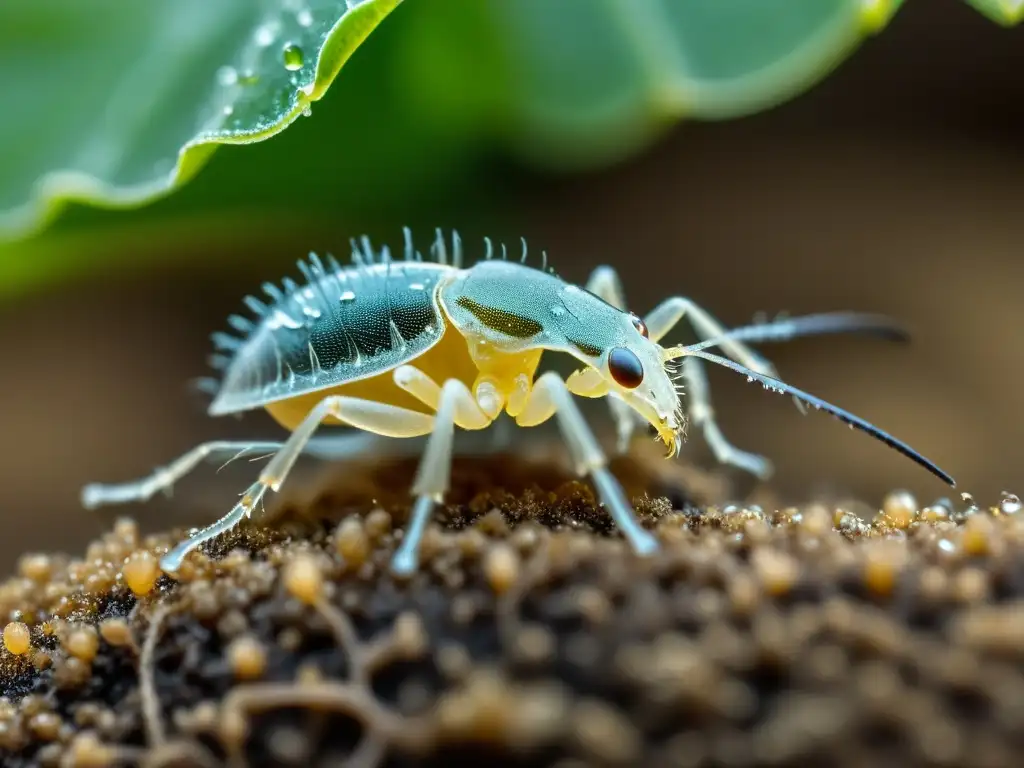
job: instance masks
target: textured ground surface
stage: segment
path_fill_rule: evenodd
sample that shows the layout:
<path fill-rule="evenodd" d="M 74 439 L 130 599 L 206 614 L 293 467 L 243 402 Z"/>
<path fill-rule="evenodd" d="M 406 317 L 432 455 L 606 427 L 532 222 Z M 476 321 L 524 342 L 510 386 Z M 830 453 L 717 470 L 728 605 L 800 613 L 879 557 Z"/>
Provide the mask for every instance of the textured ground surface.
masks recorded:
<path fill-rule="evenodd" d="M 414 468 L 404 461 L 354 474 L 360 482 L 329 485 L 308 509 L 283 508 L 277 529 L 237 533 L 208 555 L 193 554 L 176 583 L 156 572 L 154 557 L 174 536 L 140 537 L 133 523 L 123 519 L 79 557 L 26 555 L 16 577 L 0 586 L 0 614 L 7 622 L 0 657 L 0 752 L 4 765 L 295 766 L 389 765 L 656 766 L 1011 766 L 1024 748 L 1024 514 L 1010 498 L 983 509 L 964 502 L 923 508 L 905 494 L 889 497 L 883 513 L 858 516 L 831 503 L 793 509 L 704 507 L 701 494 L 716 494 L 715 482 L 695 474 L 684 478 L 689 496 L 627 464 L 617 467 L 646 522 L 664 543 L 659 557 L 638 562 L 615 536 L 589 491 L 550 462 L 528 467 L 508 458 L 457 464 L 453 502 L 426 538 L 422 571 L 408 583 L 394 580 L 385 569 L 406 511 L 404 490 Z"/>

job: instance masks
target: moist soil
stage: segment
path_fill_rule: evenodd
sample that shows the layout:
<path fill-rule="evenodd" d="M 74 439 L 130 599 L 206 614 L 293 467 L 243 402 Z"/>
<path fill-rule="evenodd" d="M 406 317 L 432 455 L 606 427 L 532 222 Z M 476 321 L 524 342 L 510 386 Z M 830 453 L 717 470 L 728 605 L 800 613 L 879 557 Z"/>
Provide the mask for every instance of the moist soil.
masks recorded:
<path fill-rule="evenodd" d="M 921 505 L 906 492 L 894 492 L 876 507 L 831 499 L 787 508 L 761 490 L 743 504 L 722 505 L 730 490 L 725 478 L 644 455 L 612 464 L 645 523 L 662 543 L 654 557 L 634 557 L 586 486 L 553 455 L 457 460 L 449 503 L 438 510 L 423 542 L 420 571 L 401 580 L 387 570 L 408 512 L 415 460 L 395 459 L 351 467 L 321 479 L 302 503 L 284 497 L 267 515 L 190 556 L 175 579 L 159 573 L 156 561 L 185 531 L 142 536 L 132 519 L 121 518 L 80 554 L 29 553 L 0 590 L 0 615 L 7 621 L 0 656 L 0 752 L 3 766 L 368 766 L 1010 766 L 1024 750 L 1024 512 L 1011 496 L 981 507 L 970 499 Z"/>

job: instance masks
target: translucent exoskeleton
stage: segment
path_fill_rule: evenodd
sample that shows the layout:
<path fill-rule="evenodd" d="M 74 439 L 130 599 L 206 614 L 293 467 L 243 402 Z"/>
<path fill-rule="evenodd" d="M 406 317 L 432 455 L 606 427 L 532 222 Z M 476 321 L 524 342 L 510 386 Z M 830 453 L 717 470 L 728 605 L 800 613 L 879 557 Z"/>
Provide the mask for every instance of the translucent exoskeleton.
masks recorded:
<path fill-rule="evenodd" d="M 886 443 L 953 486 L 953 478 L 913 449 L 856 416 L 779 380 L 773 367 L 747 345 L 834 332 L 866 332 L 899 337 L 902 332 L 886 319 L 857 313 L 829 313 L 768 322 L 728 330 L 687 297 L 667 298 L 642 319 L 627 310 L 618 277 L 609 267 L 597 268 L 584 288 L 563 281 L 549 269 L 527 266 L 525 242 L 520 262 L 495 257 L 489 239 L 485 258 L 465 268 L 457 233 L 447 243 L 439 229 L 428 260 L 417 251 L 406 228 L 404 259 L 392 259 L 386 247 L 375 253 L 367 239 L 353 243 L 353 263 L 347 266 L 312 255 L 299 265 L 304 280 L 264 285 L 269 302 L 247 297 L 254 318 L 229 317 L 234 333 L 215 333 L 215 366 L 223 371 L 208 413 L 215 416 L 265 408 L 291 435 L 284 441 L 246 442 L 220 441 L 203 444 L 142 480 L 118 485 L 89 485 L 82 493 L 86 507 L 146 499 L 170 487 L 203 460 L 267 451 L 273 456 L 236 505 L 221 519 L 180 544 L 161 559 L 162 569 L 173 574 L 190 551 L 248 518 L 269 489 L 277 492 L 301 453 L 344 456 L 347 450 L 313 436 L 321 424 L 342 425 L 389 438 L 428 436 L 412 491 L 415 498 L 410 519 L 391 566 L 397 575 L 416 570 L 418 546 L 434 506 L 442 502 L 448 489 L 454 429 L 483 430 L 504 413 L 525 428 L 556 418 L 577 472 L 591 479 L 600 500 L 636 553 L 644 556 L 657 550 L 657 538 L 638 521 L 573 397 L 608 398 L 623 451 L 637 425 L 650 425 L 674 457 L 684 440 L 688 421 L 700 428 L 718 460 L 767 478 L 772 468 L 765 458 L 733 448 L 715 423 L 703 363 L 712 362 L 830 414 Z M 581 366 L 565 380 L 553 372 L 536 375 L 544 352 L 568 354 Z M 687 346 L 661 346 L 660 341 L 684 319 L 703 341 Z"/>

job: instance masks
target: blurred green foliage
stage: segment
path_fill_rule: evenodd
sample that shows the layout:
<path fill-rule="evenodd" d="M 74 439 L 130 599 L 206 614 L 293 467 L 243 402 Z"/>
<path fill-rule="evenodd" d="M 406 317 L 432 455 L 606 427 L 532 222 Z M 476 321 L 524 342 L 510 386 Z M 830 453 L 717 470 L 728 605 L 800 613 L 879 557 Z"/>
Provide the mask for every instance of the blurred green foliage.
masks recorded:
<path fill-rule="evenodd" d="M 1024 21 L 1024 0 L 965 0 L 970 4 L 993 20 L 1005 26 L 1012 26 Z"/>
<path fill-rule="evenodd" d="M 132 3 L 110 0 L 83 3 L 72 0 L 22 0 L 0 6 L 0 92 L 15 113 L 0 123 L 0 144 L 7 149 L 0 194 L 0 230 L 32 229 L 61 199 L 80 199 L 98 203 L 129 204 L 149 200 L 189 179 L 204 164 L 215 144 L 256 142 L 279 132 L 322 96 L 348 57 L 400 0 L 368 0 L 350 9 L 344 0 L 184 0 Z"/>
<path fill-rule="evenodd" d="M 486 172 L 504 157 L 560 172 L 609 165 L 638 151 L 681 118 L 726 119 L 768 108 L 808 88 L 843 60 L 865 35 L 882 29 L 903 0 L 406 0 L 189 0 L 127 4 L 117 0 L 13 0 L 0 6 L 0 97 L 9 107 L 0 131 L 5 158 L 0 193 L 0 294 L 80 271 L 198 252 L 220 242 L 238 251 L 307 233 L 366 227 L 367 223 L 485 205 L 501 195 Z M 1010 25 L 1024 14 L 1020 0 L 968 0 L 992 18 Z M 90 206 L 72 206 L 47 229 L 38 229 L 67 201 L 87 201 Z M 214 146 L 258 142 L 220 150 L 200 178 L 185 184 L 210 160 Z M 114 213 L 92 207 L 131 208 Z"/>

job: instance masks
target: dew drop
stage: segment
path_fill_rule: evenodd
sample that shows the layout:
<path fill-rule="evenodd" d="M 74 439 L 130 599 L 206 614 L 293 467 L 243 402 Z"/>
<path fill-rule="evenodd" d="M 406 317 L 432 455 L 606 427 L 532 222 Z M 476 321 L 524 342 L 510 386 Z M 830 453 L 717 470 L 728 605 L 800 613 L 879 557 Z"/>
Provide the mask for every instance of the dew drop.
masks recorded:
<path fill-rule="evenodd" d="M 551 311 L 552 315 L 556 317 L 560 317 L 564 315 L 566 311 L 565 308 L 559 305 L 555 305 L 551 307 Z"/>
<path fill-rule="evenodd" d="M 293 42 L 288 42 L 283 49 L 283 57 L 285 68 L 290 71 L 295 71 L 302 68 L 304 60 L 304 55 L 301 48 Z"/>
<path fill-rule="evenodd" d="M 259 77 L 252 69 L 247 69 L 238 75 L 238 84 L 248 86 L 254 85 L 259 82 Z"/>
<path fill-rule="evenodd" d="M 297 13 L 296 18 L 298 24 L 303 27 L 310 27 L 313 22 L 313 17 L 311 12 L 307 9 L 302 9 Z"/>
<path fill-rule="evenodd" d="M 217 71 L 216 76 L 219 84 L 226 87 L 229 86 L 234 85 L 238 82 L 239 78 L 237 70 L 231 66 L 222 66 Z"/>
<path fill-rule="evenodd" d="M 268 24 L 260 26 L 256 31 L 255 36 L 255 41 L 259 46 L 264 47 L 270 46 L 273 42 L 276 35 L 276 29 Z"/>
<path fill-rule="evenodd" d="M 356 297 L 354 291 L 347 290 L 342 292 L 339 298 L 341 302 L 349 302 L 354 301 Z"/>
<path fill-rule="evenodd" d="M 312 112 L 311 105 L 307 103 L 302 110 L 302 116 L 307 117 L 311 116 Z"/>
<path fill-rule="evenodd" d="M 425 284 L 418 282 L 414 283 L 410 283 L 408 287 L 410 290 L 417 291 L 423 291 L 425 288 Z"/>
<path fill-rule="evenodd" d="M 1019 497 L 1015 494 L 1003 492 L 1000 504 L 1000 511 L 1004 514 L 1016 514 L 1020 512 L 1022 508 L 1022 503 Z"/>

